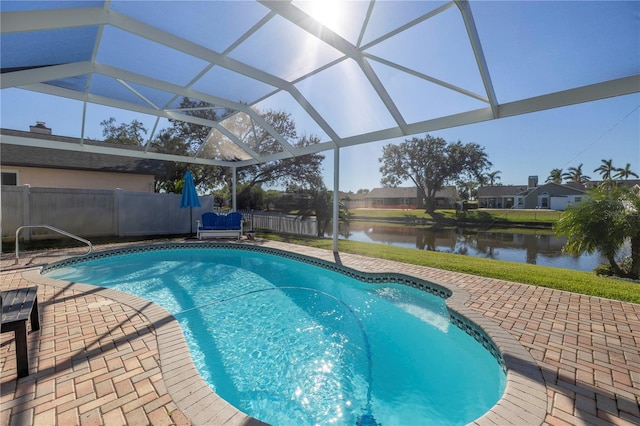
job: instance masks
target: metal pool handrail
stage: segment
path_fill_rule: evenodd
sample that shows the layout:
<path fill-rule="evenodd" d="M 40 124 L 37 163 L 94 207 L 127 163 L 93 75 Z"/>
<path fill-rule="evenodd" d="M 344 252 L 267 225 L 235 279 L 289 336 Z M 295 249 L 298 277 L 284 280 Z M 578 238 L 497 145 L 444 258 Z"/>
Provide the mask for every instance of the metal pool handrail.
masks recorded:
<path fill-rule="evenodd" d="M 82 254 L 85 256 L 91 253 L 93 248 L 92 243 L 87 240 L 60 229 L 49 225 L 24 225 L 17 228 L 16 232 L 15 243 L 15 263 L 17 264 L 19 261 L 19 234 L 22 229 L 31 228 L 45 228 L 87 244 L 89 247 L 88 253 Z"/>

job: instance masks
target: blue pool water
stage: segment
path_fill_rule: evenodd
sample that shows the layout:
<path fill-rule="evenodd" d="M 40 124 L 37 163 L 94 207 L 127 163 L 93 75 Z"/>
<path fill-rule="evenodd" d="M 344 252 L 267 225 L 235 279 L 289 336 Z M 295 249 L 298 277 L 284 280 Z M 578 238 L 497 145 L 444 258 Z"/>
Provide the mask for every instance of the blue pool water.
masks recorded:
<path fill-rule="evenodd" d="M 481 416 L 499 400 L 505 388 L 505 374 L 497 361 L 483 346 L 449 321 L 446 307 L 442 298 L 406 285 L 394 283 L 365 283 L 330 270 L 271 254 L 233 249 L 182 248 L 124 254 L 77 263 L 47 272 L 49 277 L 113 288 L 151 300 L 171 312 L 181 324 L 195 364 L 201 375 L 219 395 L 244 412 L 266 422 L 279 425 L 323 424 L 354 425 L 373 419 L 381 425 L 466 424 Z"/>

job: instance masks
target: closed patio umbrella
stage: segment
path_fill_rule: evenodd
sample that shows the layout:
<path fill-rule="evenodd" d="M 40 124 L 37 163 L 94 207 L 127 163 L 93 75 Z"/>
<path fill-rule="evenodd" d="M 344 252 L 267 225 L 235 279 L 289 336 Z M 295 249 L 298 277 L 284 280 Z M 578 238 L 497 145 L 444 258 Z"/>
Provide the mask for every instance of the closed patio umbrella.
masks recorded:
<path fill-rule="evenodd" d="M 190 231 L 192 236 L 193 232 L 192 227 L 193 223 L 192 216 L 192 207 L 201 207 L 195 187 L 192 175 L 189 170 L 185 172 L 184 179 L 184 183 L 182 191 L 182 195 L 181 199 L 180 208 L 190 207 Z"/>

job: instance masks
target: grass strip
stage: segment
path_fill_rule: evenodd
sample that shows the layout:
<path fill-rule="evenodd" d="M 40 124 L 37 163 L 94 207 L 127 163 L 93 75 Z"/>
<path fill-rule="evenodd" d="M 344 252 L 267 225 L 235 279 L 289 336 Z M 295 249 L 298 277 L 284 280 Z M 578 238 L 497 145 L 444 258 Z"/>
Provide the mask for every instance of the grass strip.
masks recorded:
<path fill-rule="evenodd" d="M 599 276 L 589 272 L 577 271 L 567 269 L 480 258 L 455 254 L 445 253 L 346 240 L 340 240 L 338 244 L 340 252 L 355 254 L 445 270 L 498 279 L 604 298 L 635 303 L 640 303 L 640 283 Z M 259 236 L 267 239 L 323 249 L 332 250 L 332 240 L 328 239 L 266 233 L 258 233 Z"/>
<path fill-rule="evenodd" d="M 373 219 L 380 220 L 431 221 L 441 221 L 480 222 L 484 223 L 499 222 L 554 224 L 560 217 L 561 211 L 544 210 L 492 209 L 469 210 L 462 212 L 457 212 L 453 210 L 442 209 L 430 214 L 422 210 L 366 209 L 354 209 L 349 211 L 353 218 L 359 220 Z"/>

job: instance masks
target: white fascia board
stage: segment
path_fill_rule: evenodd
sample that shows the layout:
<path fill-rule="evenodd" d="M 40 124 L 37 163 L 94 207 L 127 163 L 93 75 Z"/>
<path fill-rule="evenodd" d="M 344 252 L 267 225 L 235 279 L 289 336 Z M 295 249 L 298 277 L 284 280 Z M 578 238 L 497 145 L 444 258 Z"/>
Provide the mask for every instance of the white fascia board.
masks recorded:
<path fill-rule="evenodd" d="M 500 105 L 498 111 L 499 118 L 507 117 L 566 106 L 636 93 L 640 93 L 640 73 L 632 76 L 617 79 L 562 91 L 540 96 L 512 102 Z"/>
<path fill-rule="evenodd" d="M 0 85 L 1 89 L 24 86 L 30 84 L 50 81 L 87 74 L 91 73 L 94 69 L 92 63 L 88 61 L 74 63 L 49 66 L 11 72 L 2 74 L 0 81 Z"/>
<path fill-rule="evenodd" d="M 0 33 L 5 34 L 34 31 L 51 30 L 66 28 L 103 25 L 109 22 L 109 13 L 103 7 L 94 7 L 92 8 L 81 8 L 51 9 L 30 11 L 12 12 L 2 12 L 0 15 Z"/>
<path fill-rule="evenodd" d="M 92 144 L 83 144 L 48 140 L 0 134 L 0 143 L 7 144 L 64 150 L 95 153 L 101 154 L 168 161 L 183 162 L 194 164 L 222 166 L 229 167 L 236 164 L 233 162 L 189 157 L 167 154 L 126 149 L 127 148 L 120 149 L 109 146 L 100 146 Z"/>

